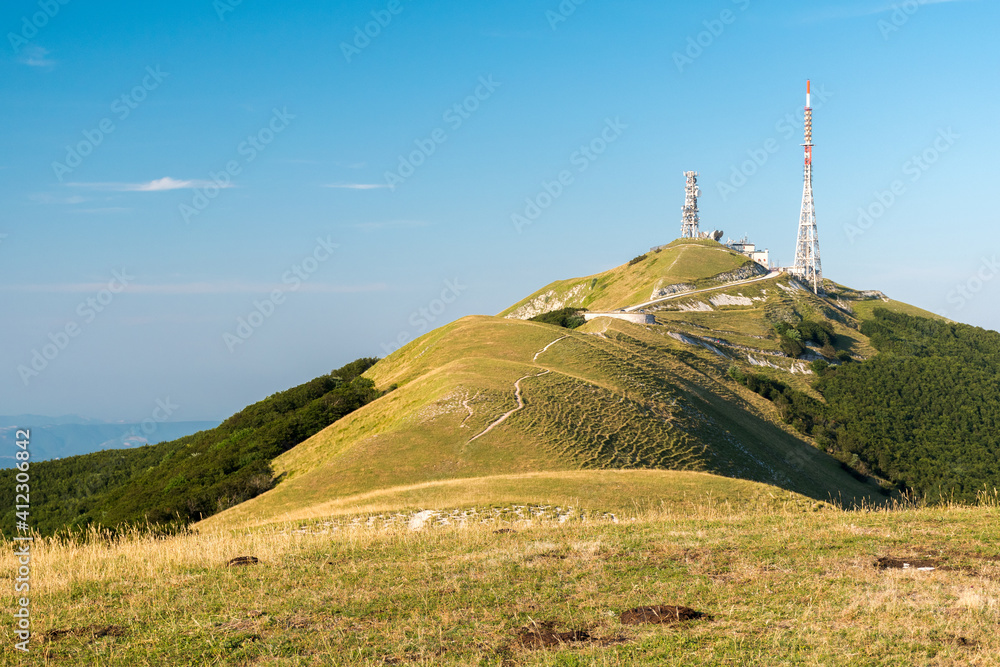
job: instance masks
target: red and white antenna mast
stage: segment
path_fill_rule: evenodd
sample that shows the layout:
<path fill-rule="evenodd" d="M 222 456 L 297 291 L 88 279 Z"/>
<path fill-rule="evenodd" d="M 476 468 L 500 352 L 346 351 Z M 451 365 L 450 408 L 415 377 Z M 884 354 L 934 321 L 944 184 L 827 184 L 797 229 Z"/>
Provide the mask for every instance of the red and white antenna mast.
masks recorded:
<path fill-rule="evenodd" d="M 792 272 L 805 281 L 818 295 L 823 289 L 823 283 L 819 244 L 812 184 L 812 171 L 813 159 L 811 89 L 810 81 L 807 81 L 806 105 L 804 112 L 804 186 L 795 259 Z"/>

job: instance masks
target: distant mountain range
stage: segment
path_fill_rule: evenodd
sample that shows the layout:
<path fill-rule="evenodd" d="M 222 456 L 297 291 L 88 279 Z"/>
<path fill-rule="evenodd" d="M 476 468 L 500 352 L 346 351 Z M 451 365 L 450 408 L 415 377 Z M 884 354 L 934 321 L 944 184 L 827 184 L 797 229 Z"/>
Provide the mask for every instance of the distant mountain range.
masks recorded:
<path fill-rule="evenodd" d="M 73 415 L 54 417 L 34 415 L 17 415 L 13 416 L 0 416 L 0 468 L 9 468 L 14 466 L 15 436 L 17 429 L 30 429 L 30 449 L 33 461 L 52 460 L 110 449 L 131 448 L 173 440 L 218 426 L 218 421 L 163 422 L 157 423 L 112 423 L 88 419 Z"/>

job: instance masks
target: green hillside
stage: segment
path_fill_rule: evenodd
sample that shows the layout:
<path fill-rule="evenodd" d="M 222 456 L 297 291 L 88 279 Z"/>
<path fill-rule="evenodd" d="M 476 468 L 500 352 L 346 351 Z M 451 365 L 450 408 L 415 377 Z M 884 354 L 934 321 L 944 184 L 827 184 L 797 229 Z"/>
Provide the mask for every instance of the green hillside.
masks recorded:
<path fill-rule="evenodd" d="M 556 310 L 566 307 L 582 307 L 597 311 L 621 308 L 645 302 L 653 298 L 653 293 L 672 285 L 684 285 L 692 287 L 704 287 L 724 282 L 715 278 L 748 266 L 753 271 L 755 266 L 748 258 L 735 252 L 716 242 L 707 240 L 678 239 L 661 250 L 638 256 L 629 263 L 602 273 L 587 277 L 557 281 L 520 301 L 501 313 L 500 316 L 527 319 L 542 312 Z"/>
<path fill-rule="evenodd" d="M 644 326 L 602 318 L 574 330 L 520 320 L 491 317 L 468 317 L 430 333 L 384 359 L 366 373 L 379 387 L 398 385 L 398 389 L 344 419 L 275 460 L 275 471 L 285 479 L 277 488 L 218 517 L 211 525 L 312 515 L 316 507 L 331 500 L 400 486 L 495 475 L 546 471 L 646 469 L 689 470 L 765 482 L 821 500 L 872 501 L 882 497 L 875 483 L 854 478 L 841 464 L 783 422 L 774 406 L 725 375 L 737 355 L 756 355 L 786 369 L 806 363 L 782 357 L 777 341 L 752 338 L 768 334 L 767 301 L 746 310 L 728 306 L 711 314 L 716 318 L 711 334 L 718 353 L 694 342 L 706 333 L 704 326 L 660 312 L 664 326 Z M 871 352 L 864 335 L 837 321 L 841 347 L 858 355 Z M 822 301 L 799 290 L 790 302 L 802 312 L 822 312 Z M 732 355 L 722 352 L 721 332 L 733 339 L 754 341 L 756 348 L 747 354 L 728 341 Z M 771 285 L 774 303 L 780 306 L 787 293 Z"/>
<path fill-rule="evenodd" d="M 77 457 L 37 465 L 33 470 L 45 482 L 33 490 L 33 524 L 43 531 L 90 524 L 201 522 L 204 530 L 364 511 L 426 508 L 497 502 L 577 502 L 596 509 L 623 508 L 614 486 L 621 471 L 639 471 L 625 491 L 629 506 L 653 506 L 683 472 L 704 479 L 756 481 L 813 499 L 846 505 L 883 503 L 900 492 L 972 501 L 979 490 L 1000 486 L 997 377 L 1000 334 L 951 323 L 875 292 L 859 291 L 827 281 L 825 296 L 816 296 L 786 274 L 771 274 L 713 241 L 679 241 L 600 275 L 553 284 L 495 317 L 469 316 L 426 334 L 380 361 L 363 360 L 248 408 L 212 431 L 155 447 Z M 629 306 L 649 319 L 644 325 L 601 316 L 581 325 L 575 309 L 612 310 Z"/>
<path fill-rule="evenodd" d="M 237 413 L 216 428 L 165 443 L 126 450 L 111 450 L 31 464 L 32 489 L 30 525 L 42 534 L 51 534 L 63 528 L 80 528 L 91 525 L 113 527 L 123 524 L 187 524 L 228 508 L 272 488 L 276 482 L 270 463 L 273 459 L 351 411 L 381 395 L 372 382 L 360 375 L 376 361 L 372 359 L 361 359 L 293 389 L 280 392 Z M 0 498 L 3 502 L 2 534 L 12 535 L 14 524 L 14 470 L 1 470 L 0 475 Z"/>
<path fill-rule="evenodd" d="M 763 482 L 819 500 L 878 503 L 897 490 L 927 494 L 961 491 L 963 498 L 1000 478 L 975 464 L 976 475 L 960 485 L 930 487 L 907 466 L 885 464 L 886 457 L 903 460 L 927 428 L 912 430 L 892 446 L 864 441 L 858 415 L 840 399 L 849 377 L 854 398 L 874 395 L 887 380 L 879 373 L 858 375 L 883 348 L 884 334 L 875 342 L 866 333 L 874 326 L 904 327 L 900 318 L 888 323 L 885 313 L 922 313 L 876 292 L 862 292 L 828 282 L 826 297 L 814 295 L 785 274 L 735 285 L 727 283 L 761 274 L 747 271 L 744 258 L 711 241 L 681 241 L 597 276 L 555 283 L 504 311 L 505 317 L 468 317 L 432 332 L 383 359 L 365 374 L 379 387 L 398 386 L 396 390 L 337 423 L 273 461 L 284 481 L 274 489 L 211 520 L 207 528 L 308 517 L 366 507 L 377 497 L 415 508 L 457 502 L 463 494 L 440 496 L 441 490 L 513 476 L 636 469 L 690 471 Z M 658 302 L 639 311 L 655 318 L 653 326 L 600 317 L 572 330 L 525 319 L 569 307 L 613 309 L 646 301 L 666 284 L 709 290 Z M 573 491 L 553 488 L 549 477 L 518 494 L 487 484 L 499 497 L 527 502 L 549 493 L 566 500 Z M 969 399 L 974 423 L 948 423 L 973 435 L 991 424 L 993 405 Z M 996 449 L 991 442 L 968 446 L 976 461 Z M 944 460 L 950 451 L 938 442 L 922 447 Z M 648 501 L 660 492 L 653 486 L 635 495 Z M 821 390 L 839 398 L 830 405 Z"/>

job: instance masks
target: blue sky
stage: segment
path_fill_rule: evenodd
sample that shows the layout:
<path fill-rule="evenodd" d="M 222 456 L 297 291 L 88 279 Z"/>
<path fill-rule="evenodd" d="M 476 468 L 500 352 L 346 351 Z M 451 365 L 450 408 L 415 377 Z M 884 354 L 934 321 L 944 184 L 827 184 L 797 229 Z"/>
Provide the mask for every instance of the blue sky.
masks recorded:
<path fill-rule="evenodd" d="M 360 356 L 382 356 L 400 341 L 467 314 L 493 314 L 552 280 L 599 272 L 678 236 L 685 170 L 700 171 L 702 227 L 750 237 L 786 264 L 793 259 L 802 181 L 800 117 L 807 77 L 814 85 L 815 190 L 825 275 L 851 287 L 873 289 L 964 322 L 999 329 L 1000 269 L 996 269 L 997 77 L 1000 53 L 994 33 L 1000 6 L 984 0 L 889 4 L 878 0 L 812 2 L 727 0 L 693 3 L 527 0 L 493 4 L 390 1 L 264 3 L 257 0 L 204 0 L 161 3 L 12 0 L 0 8 L 0 102 L 5 120 L 0 140 L 0 285 L 4 317 L 0 338 L 0 413 L 80 414 L 103 419 L 144 419 L 169 398 L 175 420 L 221 419 L 266 395 L 313 378 Z M 515 226 L 511 216 L 532 213 L 528 200 L 544 205 L 530 225 Z"/>

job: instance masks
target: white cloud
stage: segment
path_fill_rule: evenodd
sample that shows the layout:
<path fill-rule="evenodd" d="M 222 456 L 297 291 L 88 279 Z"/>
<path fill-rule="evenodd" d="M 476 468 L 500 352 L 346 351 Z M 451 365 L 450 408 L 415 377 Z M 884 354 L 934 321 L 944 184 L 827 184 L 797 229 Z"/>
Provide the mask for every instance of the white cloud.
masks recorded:
<path fill-rule="evenodd" d="M 323 185 L 323 187 L 341 189 L 364 190 L 370 190 L 390 187 L 386 184 L 375 184 L 353 183 L 348 184 L 329 184 Z"/>
<path fill-rule="evenodd" d="M 181 180 L 170 177 L 165 177 L 142 183 L 82 183 L 76 182 L 68 183 L 69 186 L 103 190 L 109 190 L 125 192 L 154 192 L 211 187 L 226 188 L 233 187 L 232 184 L 220 184 L 207 180 Z"/>
<path fill-rule="evenodd" d="M 51 67 L 57 64 L 55 60 L 48 58 L 50 50 L 34 45 L 29 45 L 23 49 L 18 59 L 20 63 L 33 67 Z"/>

